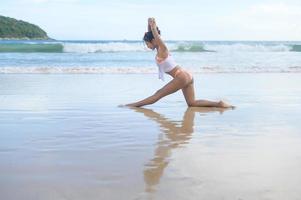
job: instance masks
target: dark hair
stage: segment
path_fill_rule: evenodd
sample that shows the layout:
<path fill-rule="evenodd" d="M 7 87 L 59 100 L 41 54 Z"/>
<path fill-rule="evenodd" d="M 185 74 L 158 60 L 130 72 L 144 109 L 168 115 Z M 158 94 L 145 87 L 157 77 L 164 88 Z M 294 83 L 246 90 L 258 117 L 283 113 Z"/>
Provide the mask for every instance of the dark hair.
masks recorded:
<path fill-rule="evenodd" d="M 143 41 L 147 42 L 151 42 L 154 38 L 152 31 L 147 31 L 149 32 L 145 32 L 143 39 Z M 160 33 L 160 31 L 158 27 L 157 26 L 157 30 L 160 36 L 161 31 Z"/>

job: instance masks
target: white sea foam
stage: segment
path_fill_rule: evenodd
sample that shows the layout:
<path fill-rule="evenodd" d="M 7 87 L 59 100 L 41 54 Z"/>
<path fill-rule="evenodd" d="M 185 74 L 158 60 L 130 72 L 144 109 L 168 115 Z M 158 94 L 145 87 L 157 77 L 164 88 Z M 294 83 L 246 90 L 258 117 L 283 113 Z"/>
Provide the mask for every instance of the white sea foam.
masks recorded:
<path fill-rule="evenodd" d="M 211 44 L 205 45 L 205 47 L 203 47 L 207 50 L 210 50 L 218 52 L 286 52 L 291 51 L 292 47 L 288 45 L 280 44 L 276 45 L 272 45 L 254 44 L 247 44 L 237 43 L 235 44 L 226 44 L 228 45 L 222 44 L 215 45 Z"/>
<path fill-rule="evenodd" d="M 95 42 L 91 41 L 80 41 L 76 42 L 68 41 L 43 42 L 29 41 L 25 43 L 24 42 L 16 43 L 6 43 L 0 44 L 0 52 L 35 52 L 76 53 L 90 53 L 113 52 L 138 52 L 151 51 L 145 46 L 144 42 L 134 41 L 131 42 L 127 41 L 108 41 L 110 42 L 102 41 Z M 301 45 L 298 43 L 291 44 L 283 43 L 271 43 L 257 42 L 259 43 L 251 42 L 235 42 L 230 43 L 224 42 L 219 43 L 217 42 L 189 42 L 185 41 L 183 42 L 177 41 L 179 42 L 167 42 L 167 45 L 170 51 L 185 52 L 254 52 L 278 52 L 301 51 Z"/>
<path fill-rule="evenodd" d="M 292 50 L 292 46 L 285 44 L 275 44 L 271 45 L 263 44 L 248 44 L 244 43 L 224 44 L 203 44 L 199 42 L 198 43 L 194 42 L 179 42 L 175 43 L 166 43 L 170 51 L 187 52 L 205 52 L 209 51 L 218 52 L 288 52 Z M 63 52 L 80 53 L 88 53 L 111 52 L 122 52 L 145 51 L 149 51 L 143 43 L 137 42 L 130 43 L 122 42 L 111 42 L 107 43 L 63 43 Z"/>
<path fill-rule="evenodd" d="M 157 73 L 157 67 L 0 67 L 0 74 L 150 74 Z M 193 73 L 301 73 L 301 66 L 289 67 L 285 68 L 273 67 L 248 67 L 243 68 L 229 67 L 220 67 L 217 66 L 213 67 L 203 67 L 187 68 L 187 70 Z"/>
<path fill-rule="evenodd" d="M 116 42 L 111 42 L 107 43 L 63 43 L 63 50 L 64 52 L 73 53 L 90 53 L 109 52 L 124 52 L 129 51 L 127 52 L 140 51 L 147 51 L 147 48 L 144 46 L 142 42 L 140 43 L 134 43 Z"/>

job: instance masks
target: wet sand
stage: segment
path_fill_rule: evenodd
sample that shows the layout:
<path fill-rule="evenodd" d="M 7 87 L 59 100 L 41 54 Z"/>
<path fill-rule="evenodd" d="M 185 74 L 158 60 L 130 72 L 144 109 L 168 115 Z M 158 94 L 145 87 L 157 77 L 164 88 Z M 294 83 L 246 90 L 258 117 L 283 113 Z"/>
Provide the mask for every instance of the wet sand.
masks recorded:
<path fill-rule="evenodd" d="M 44 74 L 15 74 L 0 75 L 0 189 L 1 199 L 9 200 L 22 199 L 70 199 L 74 200 L 85 199 L 103 199 L 107 200 L 128 199 L 188 200 L 201 199 L 220 200 L 247 199 L 299 199 L 301 195 L 299 188 L 301 181 L 301 116 L 301 81 L 300 74 L 272 74 L 204 74 L 195 76 L 196 97 L 204 99 L 226 99 L 238 107 L 234 110 L 227 110 L 203 108 L 187 108 L 181 92 L 169 96 L 157 103 L 143 108 L 132 109 L 118 107 L 118 105 L 138 100 L 153 93 L 164 84 L 156 79 L 156 75 L 150 74 L 75 74 L 71 75 L 63 74 L 50 75 Z"/>

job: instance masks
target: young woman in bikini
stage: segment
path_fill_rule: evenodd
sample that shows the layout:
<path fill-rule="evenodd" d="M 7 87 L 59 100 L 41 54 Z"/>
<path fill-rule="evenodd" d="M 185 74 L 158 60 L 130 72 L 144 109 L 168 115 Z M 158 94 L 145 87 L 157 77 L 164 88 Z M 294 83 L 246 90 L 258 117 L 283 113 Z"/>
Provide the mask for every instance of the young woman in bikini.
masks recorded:
<path fill-rule="evenodd" d="M 159 70 L 159 79 L 164 80 L 164 73 L 166 73 L 174 78 L 163 87 L 157 91 L 152 95 L 140 101 L 134 103 L 126 104 L 126 106 L 136 107 L 140 107 L 146 105 L 152 104 L 156 102 L 160 99 L 181 89 L 185 98 L 186 102 L 189 107 L 213 107 L 230 108 L 234 107 L 223 101 L 218 101 L 218 102 L 206 100 L 196 100 L 194 92 L 193 78 L 191 74 L 179 66 L 174 60 L 160 36 L 160 31 L 157 26 L 154 18 L 148 18 L 148 32 L 145 33 L 143 39 L 149 49 L 157 50 L 156 60 Z"/>

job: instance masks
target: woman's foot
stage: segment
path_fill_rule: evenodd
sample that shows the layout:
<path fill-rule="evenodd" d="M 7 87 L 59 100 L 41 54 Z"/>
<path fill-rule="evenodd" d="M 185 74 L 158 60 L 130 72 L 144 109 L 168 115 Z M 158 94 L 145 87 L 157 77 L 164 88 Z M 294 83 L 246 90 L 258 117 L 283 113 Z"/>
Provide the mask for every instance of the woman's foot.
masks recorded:
<path fill-rule="evenodd" d="M 229 104 L 224 101 L 222 101 L 222 100 L 218 102 L 218 107 L 223 108 L 230 108 L 234 109 L 236 107 Z"/>

